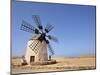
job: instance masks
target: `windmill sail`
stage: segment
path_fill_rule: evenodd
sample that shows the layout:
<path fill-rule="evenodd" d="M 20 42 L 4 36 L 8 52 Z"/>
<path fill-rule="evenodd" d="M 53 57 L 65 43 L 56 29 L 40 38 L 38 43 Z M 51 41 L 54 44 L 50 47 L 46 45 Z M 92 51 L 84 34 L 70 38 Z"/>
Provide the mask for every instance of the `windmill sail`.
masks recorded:
<path fill-rule="evenodd" d="M 47 33 L 51 31 L 54 27 L 52 25 L 48 24 L 47 24 L 45 28 L 45 32 Z"/>
<path fill-rule="evenodd" d="M 43 30 L 42 23 L 41 25 L 40 17 L 37 15 L 33 15 L 32 17 L 34 20 L 37 26 L 40 30 Z"/>
<path fill-rule="evenodd" d="M 49 35 L 47 36 L 49 40 L 51 40 L 55 42 L 58 42 L 58 39 L 56 37 Z"/>
<path fill-rule="evenodd" d="M 54 51 L 51 45 L 50 46 L 50 42 L 48 45 L 49 51 L 51 54 L 51 56 L 54 55 Z"/>
<path fill-rule="evenodd" d="M 34 33 L 36 28 L 31 25 L 25 21 L 23 19 L 21 26 L 21 30 L 26 31 L 32 33 Z"/>

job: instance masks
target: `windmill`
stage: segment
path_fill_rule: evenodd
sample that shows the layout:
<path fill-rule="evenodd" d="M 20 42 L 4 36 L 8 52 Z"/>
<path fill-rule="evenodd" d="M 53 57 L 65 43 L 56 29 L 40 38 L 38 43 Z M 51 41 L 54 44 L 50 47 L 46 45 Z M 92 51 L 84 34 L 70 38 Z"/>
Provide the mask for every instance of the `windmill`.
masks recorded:
<path fill-rule="evenodd" d="M 47 34 L 55 27 L 51 26 L 53 25 L 47 24 L 45 28 L 43 27 L 41 23 L 40 18 L 38 15 L 32 15 L 32 19 L 33 17 L 35 24 L 36 22 L 36 27 L 34 27 L 30 24 L 23 20 L 21 26 L 21 30 L 32 33 L 32 34 L 36 34 L 28 41 L 27 48 L 25 56 L 25 58 L 28 64 L 29 63 L 33 62 L 46 61 L 51 60 L 51 56 L 54 55 L 54 51 L 50 44 L 50 40 L 57 42 L 58 41 L 57 38 L 56 38 L 53 36 Z M 50 53 L 49 52 L 49 56 L 48 55 L 48 49 Z M 49 58 L 48 60 L 48 56 Z"/>

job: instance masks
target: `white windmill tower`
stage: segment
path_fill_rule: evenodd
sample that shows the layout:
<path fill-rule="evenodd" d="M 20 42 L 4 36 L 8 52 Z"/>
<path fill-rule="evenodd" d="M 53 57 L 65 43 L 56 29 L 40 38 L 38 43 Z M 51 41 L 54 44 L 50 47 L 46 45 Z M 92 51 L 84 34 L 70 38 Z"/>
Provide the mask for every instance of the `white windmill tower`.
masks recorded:
<path fill-rule="evenodd" d="M 38 15 L 33 15 L 32 17 L 34 20 L 37 26 L 38 27 L 34 27 L 25 21 L 22 21 L 21 30 L 23 30 L 29 32 L 36 34 L 35 35 L 33 38 L 28 41 L 27 47 L 26 51 L 25 58 L 28 64 L 30 64 L 32 62 L 47 61 L 48 61 L 48 49 L 50 51 L 51 55 L 49 55 L 50 59 L 51 57 L 54 53 L 54 52 L 50 44 L 49 40 L 53 40 L 53 41 L 57 42 L 57 39 L 54 37 L 50 35 L 47 35 L 47 33 L 49 33 L 53 28 L 53 26 L 49 24 L 44 28 L 43 27 L 41 23 L 40 19 Z"/>

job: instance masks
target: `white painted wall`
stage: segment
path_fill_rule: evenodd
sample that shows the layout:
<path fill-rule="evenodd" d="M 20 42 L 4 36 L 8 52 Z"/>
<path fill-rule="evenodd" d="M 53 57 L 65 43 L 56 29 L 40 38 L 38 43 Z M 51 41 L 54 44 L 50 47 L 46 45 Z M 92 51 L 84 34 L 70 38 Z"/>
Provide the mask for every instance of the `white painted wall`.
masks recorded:
<path fill-rule="evenodd" d="M 31 56 L 35 56 L 35 61 L 34 62 L 38 62 L 38 61 L 47 61 L 48 60 L 47 45 L 45 41 L 41 42 L 39 40 L 29 40 L 27 45 L 26 54 L 25 54 L 25 58 L 28 64 L 30 64 L 30 58 Z M 29 47 L 32 44 L 33 45 L 33 49 L 35 47 L 35 50 L 33 50 Z M 38 45 L 35 47 L 36 44 Z M 39 43 L 38 42 L 39 42 Z M 33 44 L 32 43 L 33 43 Z M 38 44 L 37 43 L 38 43 Z M 36 53 L 35 53 L 36 52 Z"/>

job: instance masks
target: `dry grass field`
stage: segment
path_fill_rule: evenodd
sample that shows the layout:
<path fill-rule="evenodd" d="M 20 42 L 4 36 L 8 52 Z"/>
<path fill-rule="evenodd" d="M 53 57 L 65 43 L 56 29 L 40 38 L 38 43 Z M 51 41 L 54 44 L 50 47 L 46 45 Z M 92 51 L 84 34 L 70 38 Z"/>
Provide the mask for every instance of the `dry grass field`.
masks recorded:
<path fill-rule="evenodd" d="M 57 61 L 57 63 L 56 64 L 42 65 L 27 65 L 23 66 L 21 65 L 22 61 L 22 58 L 17 58 L 19 57 L 13 58 L 12 59 L 12 72 L 13 74 L 20 73 L 30 73 L 45 72 L 59 71 L 63 71 L 78 70 L 86 70 L 95 69 L 96 68 L 95 61 L 96 63 L 95 58 L 94 56 L 88 57 L 87 55 L 87 57 L 73 58 L 62 58 L 56 57 L 58 58 L 52 58 L 52 59 Z"/>

